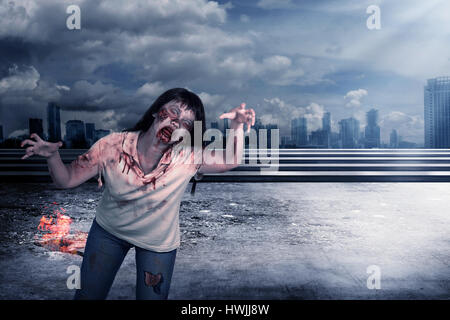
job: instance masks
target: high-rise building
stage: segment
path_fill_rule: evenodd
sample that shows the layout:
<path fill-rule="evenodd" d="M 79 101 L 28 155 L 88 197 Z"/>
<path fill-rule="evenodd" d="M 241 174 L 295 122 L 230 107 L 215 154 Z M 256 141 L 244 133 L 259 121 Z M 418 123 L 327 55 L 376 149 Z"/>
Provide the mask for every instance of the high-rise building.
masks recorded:
<path fill-rule="evenodd" d="M 310 145 L 321 148 L 328 148 L 329 142 L 329 136 L 328 132 L 322 129 L 323 130 L 316 130 L 311 132 L 310 139 Z"/>
<path fill-rule="evenodd" d="M 211 122 L 210 127 L 210 129 L 215 129 L 220 130 L 219 127 L 219 122 L 215 121 L 216 122 Z M 211 137 L 211 142 L 215 141 L 216 139 L 216 137 L 214 136 Z"/>
<path fill-rule="evenodd" d="M 43 127 L 43 123 L 42 119 L 36 118 L 29 118 L 29 134 L 35 133 L 40 137 L 45 140 Z"/>
<path fill-rule="evenodd" d="M 219 123 L 217 122 L 211 122 L 211 129 L 219 129 Z"/>
<path fill-rule="evenodd" d="M 223 133 L 225 138 L 227 135 L 227 129 L 230 129 L 230 124 L 231 120 L 226 118 L 224 119 L 223 120 Z"/>
<path fill-rule="evenodd" d="M 85 148 L 87 147 L 86 143 L 85 128 L 83 121 L 79 120 L 70 120 L 66 122 L 66 135 L 65 137 L 66 143 L 69 148 Z"/>
<path fill-rule="evenodd" d="M 402 141 L 400 138 L 399 144 L 399 148 L 404 149 L 414 149 L 418 147 L 416 143 L 407 141 Z"/>
<path fill-rule="evenodd" d="M 358 143 L 360 132 L 359 121 L 352 117 L 347 119 L 343 119 L 339 122 L 340 130 L 339 135 L 340 133 L 341 147 L 344 148 L 358 148 Z"/>
<path fill-rule="evenodd" d="M 330 112 L 325 112 L 322 119 L 322 129 L 328 132 L 331 132 L 331 116 Z"/>
<path fill-rule="evenodd" d="M 95 124 L 93 123 L 85 123 L 85 125 L 86 139 L 90 139 L 92 140 L 94 139 L 95 129 Z"/>
<path fill-rule="evenodd" d="M 260 119 L 256 117 L 254 126 L 252 126 L 252 130 L 254 130 L 256 135 L 256 141 L 251 141 L 250 140 L 250 135 L 244 137 L 245 146 L 247 147 L 248 146 L 250 142 L 254 145 L 256 142 L 256 147 L 260 147 L 262 144 L 262 142 L 260 138 L 264 136 L 264 131 L 261 131 L 261 129 L 267 129 L 265 125 L 263 125 Z M 269 128 L 266 133 L 266 143 L 264 147 L 264 148 L 269 147 L 270 147 L 271 139 L 270 141 L 271 137 L 270 135 L 271 133 Z M 246 130 L 246 125 L 244 125 L 244 130 Z M 273 125 L 276 127 L 273 128 L 277 128 L 277 125 Z"/>
<path fill-rule="evenodd" d="M 255 118 L 255 123 L 253 127 L 254 130 L 256 130 L 257 134 L 259 129 L 264 129 L 264 126 L 259 118 Z"/>
<path fill-rule="evenodd" d="M 308 144 L 307 127 L 307 119 L 304 117 L 300 117 L 302 118 L 298 118 L 291 120 L 291 135 L 293 143 L 297 146 L 303 146 Z"/>
<path fill-rule="evenodd" d="M 53 142 L 57 142 L 61 140 L 61 133 L 60 112 L 60 107 L 55 104 L 56 103 L 50 102 L 47 106 L 47 112 L 48 134 L 48 141 Z"/>
<path fill-rule="evenodd" d="M 94 143 L 95 139 L 95 124 L 93 123 L 85 123 L 85 129 L 86 141 L 88 145 L 89 146 L 90 146 Z"/>
<path fill-rule="evenodd" d="M 379 148 L 380 146 L 380 128 L 378 125 L 378 110 L 374 109 L 370 109 L 366 114 L 367 124 L 365 128 L 364 142 L 365 148 Z"/>
<path fill-rule="evenodd" d="M 96 141 L 110 134 L 110 130 L 100 129 L 96 129 L 95 132 L 95 141 Z"/>
<path fill-rule="evenodd" d="M 335 148 L 340 148 L 340 134 L 337 132 L 331 132 L 330 137 L 330 146 L 328 147 Z"/>
<path fill-rule="evenodd" d="M 280 140 L 279 133 L 279 131 L 277 135 L 276 131 L 271 131 L 279 129 L 277 124 L 268 124 L 264 126 L 267 131 L 267 148 L 273 148 L 271 147 L 278 148 L 279 148 Z M 272 145 L 272 134 L 274 134 L 274 143 L 276 143 L 276 145 Z M 278 142 L 276 138 L 276 137 L 278 137 Z"/>
<path fill-rule="evenodd" d="M 282 136 L 281 139 L 281 146 L 279 147 L 284 148 L 288 148 L 293 146 L 292 139 L 291 141 L 291 136 Z"/>
<path fill-rule="evenodd" d="M 424 106 L 425 148 L 450 148 L 450 77 L 440 77 L 432 79 L 428 79 L 427 84 L 424 88 Z"/>
<path fill-rule="evenodd" d="M 398 148 L 399 146 L 399 137 L 397 131 L 398 130 L 393 129 L 390 134 L 390 140 L 389 147 L 392 148 Z"/>
<path fill-rule="evenodd" d="M 331 144 L 331 116 L 330 112 L 325 112 L 322 119 L 322 129 L 323 133 L 322 133 L 324 141 L 324 144 L 323 144 L 325 148 L 329 148 Z"/>

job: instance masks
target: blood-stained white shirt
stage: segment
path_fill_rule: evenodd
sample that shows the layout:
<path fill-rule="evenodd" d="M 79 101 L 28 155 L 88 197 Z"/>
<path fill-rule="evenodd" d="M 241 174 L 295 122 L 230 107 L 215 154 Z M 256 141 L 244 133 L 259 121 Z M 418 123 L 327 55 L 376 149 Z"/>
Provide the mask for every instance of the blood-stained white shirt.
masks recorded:
<path fill-rule="evenodd" d="M 83 163 L 90 166 L 97 165 L 99 170 L 99 184 L 101 185 L 100 175 L 104 176 L 105 186 L 101 200 L 96 210 L 96 220 L 99 225 L 112 234 L 132 244 L 142 248 L 159 252 L 166 252 L 178 248 L 180 244 L 179 211 L 181 199 L 190 180 L 196 173 L 200 165 L 195 163 L 194 158 L 194 151 L 188 150 L 185 156 L 186 149 L 174 147 L 165 152 L 156 168 L 148 174 L 144 174 L 140 167 L 137 151 L 137 142 L 140 132 L 127 132 L 113 133 L 101 139 L 94 144 L 89 151 L 80 157 Z"/>

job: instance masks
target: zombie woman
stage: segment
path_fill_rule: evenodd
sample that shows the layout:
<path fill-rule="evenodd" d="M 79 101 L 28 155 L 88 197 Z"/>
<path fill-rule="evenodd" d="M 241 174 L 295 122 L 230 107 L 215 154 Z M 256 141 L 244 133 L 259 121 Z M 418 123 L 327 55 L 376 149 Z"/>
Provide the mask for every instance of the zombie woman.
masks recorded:
<path fill-rule="evenodd" d="M 231 161 L 224 149 L 212 150 L 194 142 L 194 128 L 201 131 L 201 137 L 205 130 L 205 113 L 201 99 L 195 94 L 183 88 L 174 88 L 160 95 L 133 128 L 101 138 L 85 153 L 66 166 L 62 161 L 58 151 L 62 144 L 43 141 L 37 134 L 32 134 L 29 139 L 23 141 L 22 146 L 27 145 L 25 158 L 35 155 L 46 157 L 50 174 L 56 186 L 62 188 L 73 188 L 98 175 L 99 187 L 104 180 L 104 190 L 88 235 L 81 270 L 81 288 L 75 292 L 75 299 L 106 299 L 116 274 L 130 248 L 135 247 L 137 272 L 136 299 L 167 299 L 177 250 L 180 245 L 179 214 L 181 199 L 190 180 L 197 173 L 216 173 L 230 170 L 238 165 L 243 152 L 243 130 L 246 123 L 248 131 L 255 120 L 255 112 L 251 109 L 245 109 L 245 103 L 220 116 L 231 120 L 230 129 L 234 129 L 234 138 L 227 140 L 226 148 L 233 151 Z"/>

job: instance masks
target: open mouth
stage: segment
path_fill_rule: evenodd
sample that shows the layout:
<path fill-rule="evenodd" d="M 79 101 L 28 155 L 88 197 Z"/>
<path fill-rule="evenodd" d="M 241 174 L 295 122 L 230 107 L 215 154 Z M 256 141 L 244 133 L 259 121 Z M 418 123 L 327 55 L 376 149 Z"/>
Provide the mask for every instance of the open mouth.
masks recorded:
<path fill-rule="evenodd" d="M 161 136 L 165 138 L 165 140 L 170 141 L 171 137 L 172 134 L 174 130 L 170 127 L 165 127 L 160 130 Z"/>

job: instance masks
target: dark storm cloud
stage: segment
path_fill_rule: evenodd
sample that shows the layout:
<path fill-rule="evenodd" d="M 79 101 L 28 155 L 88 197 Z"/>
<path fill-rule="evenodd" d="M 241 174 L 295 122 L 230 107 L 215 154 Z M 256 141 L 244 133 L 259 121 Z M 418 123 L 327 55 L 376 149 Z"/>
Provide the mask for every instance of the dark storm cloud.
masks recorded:
<path fill-rule="evenodd" d="M 8 76 L 8 71 L 10 67 L 14 64 L 20 64 L 31 65 L 31 56 L 30 51 L 32 50 L 32 46 L 30 44 L 26 43 L 20 39 L 16 38 L 7 38 L 5 39 L 0 39 L 0 53 L 1 51 L 0 60 L 0 79 Z"/>
<path fill-rule="evenodd" d="M 345 96 L 349 91 L 366 88 L 370 104 L 380 106 L 380 117 L 394 111 L 419 115 L 423 109 L 422 93 L 409 87 L 420 87 L 426 78 L 449 69 L 450 63 L 447 56 L 442 58 L 440 52 L 447 52 L 449 30 L 445 14 L 448 4 L 435 1 L 375 1 L 383 7 L 383 28 L 376 32 L 369 32 L 365 26 L 366 8 L 373 1 L 294 1 L 257 0 L 241 2 L 194 0 L 97 0 L 0 0 L 0 80 L 3 86 L 0 90 L 0 105 L 5 133 L 26 127 L 27 118 L 40 112 L 43 119 L 48 101 L 57 101 L 69 116 L 78 110 L 82 119 L 104 124 L 115 130 L 133 125 L 155 98 L 165 90 L 174 87 L 186 87 L 198 93 L 203 93 L 208 121 L 214 121 L 219 114 L 243 101 L 256 108 L 257 115 L 266 122 L 277 121 L 284 129 L 289 130 L 289 111 L 294 114 L 310 107 L 313 123 L 323 110 L 331 111 L 334 119 L 348 118 Z M 66 25 L 66 7 L 75 3 L 81 7 L 81 30 L 67 30 Z M 358 112 L 363 113 L 371 106 L 363 104 Z M 37 83 L 24 81 L 26 74 Z M 400 94 L 406 90 L 411 93 L 406 98 Z M 390 81 L 379 80 L 377 75 L 382 75 Z M 406 116 L 398 121 L 409 121 Z M 20 110 L 15 116 L 11 110 Z"/>
<path fill-rule="evenodd" d="M 129 98 L 123 93 L 121 89 L 109 84 L 105 84 L 99 81 L 92 83 L 85 80 L 81 80 L 76 82 L 75 82 L 69 90 L 62 90 L 62 94 L 59 102 L 63 109 L 70 110 L 76 110 L 95 111 L 113 109 L 118 109 L 122 107 L 124 103 L 126 103 Z"/>
<path fill-rule="evenodd" d="M 175 1 L 162 2 L 158 1 L 71 1 L 43 0 L 38 2 L 30 1 L 12 1 L 8 2 L 1 0 L 0 5 L 0 46 L 2 50 L 0 72 L 5 87 L 0 94 L 0 105 L 2 109 L 2 122 L 9 122 L 4 131 L 11 131 L 14 126 L 24 127 L 29 116 L 44 113 L 46 104 L 50 101 L 56 101 L 66 111 L 91 111 L 93 118 L 110 123 L 119 122 L 125 126 L 134 122 L 161 91 L 149 95 L 136 93 L 141 86 L 157 81 L 165 83 L 164 89 L 177 86 L 194 86 L 196 79 L 207 79 L 210 67 L 216 63 L 214 58 L 206 59 L 205 50 L 214 56 L 214 47 L 240 46 L 240 37 L 230 37 L 215 27 L 226 21 L 226 11 L 215 3 L 201 0 Z M 71 31 L 66 28 L 66 7 L 74 2 L 79 4 L 82 14 L 82 30 Z M 35 70 L 36 86 L 13 88 L 21 83 L 12 80 L 25 78 L 28 74 L 21 72 L 20 68 Z M 25 112 L 15 115 L 7 110 L 14 110 L 19 105 Z M 115 111 L 105 116 L 99 111 Z M 211 41 L 205 39 L 209 33 Z M 22 116 L 25 118 L 8 121 Z"/>

